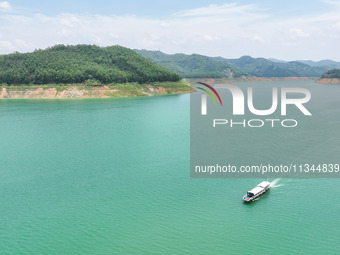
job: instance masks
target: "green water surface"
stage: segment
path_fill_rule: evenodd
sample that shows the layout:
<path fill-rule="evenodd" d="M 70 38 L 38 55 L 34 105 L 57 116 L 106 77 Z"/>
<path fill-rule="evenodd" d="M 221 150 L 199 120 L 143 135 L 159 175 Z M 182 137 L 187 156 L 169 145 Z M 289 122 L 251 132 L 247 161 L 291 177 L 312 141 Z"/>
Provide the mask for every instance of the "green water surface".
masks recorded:
<path fill-rule="evenodd" d="M 251 204 L 244 204 L 241 200 L 244 193 L 258 183 L 259 179 L 190 179 L 189 161 L 189 95 L 145 98 L 54 100 L 0 100 L 0 254 L 340 254 L 340 206 L 339 202 L 340 184 L 339 179 L 282 179 L 277 182 L 277 187 L 273 188 L 259 200 Z"/>

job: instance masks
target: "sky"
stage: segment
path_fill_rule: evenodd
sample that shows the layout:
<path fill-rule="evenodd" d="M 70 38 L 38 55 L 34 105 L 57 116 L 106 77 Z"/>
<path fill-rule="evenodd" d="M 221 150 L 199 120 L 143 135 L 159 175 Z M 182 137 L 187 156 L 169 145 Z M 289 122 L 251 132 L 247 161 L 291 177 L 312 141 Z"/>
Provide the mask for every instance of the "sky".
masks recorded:
<path fill-rule="evenodd" d="M 93 0 L 71 1 L 61 0 L 57 1 L 35 0 L 12 0 L 4 1 L 0 0 L 0 54 L 7 54 L 15 51 L 22 52 L 29 52 L 35 49 L 41 49 L 58 44 L 95 44 L 100 46 L 119 45 L 134 49 L 159 50 L 168 54 L 181 53 L 190 54 L 194 53 L 211 56 L 221 56 L 227 58 L 236 58 L 246 55 L 257 57 L 274 58 L 284 60 L 314 60 L 331 59 L 340 62 L 340 0 L 261 0 L 253 1 L 245 0 L 225 1 L 217 0 L 213 1 L 199 0 L 151 0 L 141 1 Z"/>

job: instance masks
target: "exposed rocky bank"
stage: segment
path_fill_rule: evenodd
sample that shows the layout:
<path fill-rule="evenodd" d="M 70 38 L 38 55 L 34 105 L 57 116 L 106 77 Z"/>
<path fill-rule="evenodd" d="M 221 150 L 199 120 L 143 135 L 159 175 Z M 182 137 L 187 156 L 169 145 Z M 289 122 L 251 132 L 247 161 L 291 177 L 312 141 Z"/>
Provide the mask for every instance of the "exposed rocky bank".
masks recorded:
<path fill-rule="evenodd" d="M 54 87 L 48 88 L 41 87 L 29 88 L 22 88 L 18 87 L 14 88 L 2 87 L 0 90 L 0 98 L 10 98 L 14 99 L 25 98 L 44 98 L 48 99 L 59 98 L 99 98 L 118 97 L 141 96 L 149 96 L 166 94 L 174 94 L 187 93 L 191 91 L 172 91 L 169 93 L 165 88 L 160 86 L 156 87 L 151 85 L 147 85 L 147 86 L 126 90 L 115 89 L 111 87 L 107 86 L 103 86 L 90 88 L 81 88 L 76 86 L 72 86 L 62 89 Z"/>
<path fill-rule="evenodd" d="M 326 84 L 340 84 L 340 78 L 323 78 L 319 80 L 318 79 L 317 83 Z"/>

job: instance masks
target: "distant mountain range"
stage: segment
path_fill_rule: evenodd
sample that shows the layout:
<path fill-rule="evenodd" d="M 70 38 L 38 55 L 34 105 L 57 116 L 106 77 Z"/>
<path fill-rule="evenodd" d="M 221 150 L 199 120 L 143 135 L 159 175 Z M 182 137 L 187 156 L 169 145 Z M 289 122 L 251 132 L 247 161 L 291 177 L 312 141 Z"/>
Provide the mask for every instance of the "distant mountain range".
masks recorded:
<path fill-rule="evenodd" d="M 338 62 L 331 60 L 323 60 L 315 62 L 310 60 L 298 60 L 299 62 L 312 66 L 326 66 L 332 68 L 340 68 L 340 62 Z"/>
<path fill-rule="evenodd" d="M 166 54 L 159 51 L 134 50 L 139 54 L 177 73 L 186 78 L 219 78 L 226 77 L 228 78 L 246 76 L 269 77 L 319 77 L 329 70 L 340 67 L 340 62 L 336 62 L 331 60 L 325 60 L 314 62 L 309 60 L 299 61 L 291 61 L 289 62 L 275 59 L 255 58 L 248 56 L 244 56 L 237 59 L 228 59 L 220 57 L 211 57 L 195 54 L 190 55 L 182 54 Z"/>
<path fill-rule="evenodd" d="M 230 77 L 230 76 L 234 77 L 249 76 L 249 73 L 243 71 L 234 65 L 230 63 L 225 62 L 205 56 L 196 54 L 189 55 L 181 54 L 182 53 L 170 55 L 163 53 L 159 51 L 135 50 L 138 54 L 152 61 L 157 63 L 162 66 L 179 74 L 183 77 L 189 78 L 197 78 L 208 77 L 215 78 Z"/>
<path fill-rule="evenodd" d="M 229 63 L 254 76 L 261 77 L 319 77 L 331 68 L 327 66 L 311 66 L 307 64 L 296 61 L 286 62 L 276 62 L 263 58 L 253 58 L 249 56 L 244 56 L 237 59 L 225 59 L 220 57 L 218 58 L 213 58 L 225 63 Z"/>
<path fill-rule="evenodd" d="M 297 60 L 297 62 L 303 63 L 308 65 L 311 66 L 326 66 L 332 68 L 340 68 L 340 62 L 338 62 L 331 60 L 312 61 L 310 61 L 312 60 Z M 272 58 L 267 59 L 274 62 L 287 63 L 290 61 L 286 61 L 273 58 Z"/>

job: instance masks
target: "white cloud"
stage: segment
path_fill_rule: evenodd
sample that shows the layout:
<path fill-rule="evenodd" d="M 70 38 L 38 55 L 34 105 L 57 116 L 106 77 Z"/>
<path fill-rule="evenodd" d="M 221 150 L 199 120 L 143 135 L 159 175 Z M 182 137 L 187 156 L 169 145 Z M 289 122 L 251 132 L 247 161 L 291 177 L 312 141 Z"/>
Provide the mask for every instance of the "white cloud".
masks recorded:
<path fill-rule="evenodd" d="M 0 47 L 12 50 L 13 48 L 13 46 L 11 42 L 6 40 L 0 40 Z"/>
<path fill-rule="evenodd" d="M 209 41 L 215 41 L 219 39 L 219 37 L 217 36 L 213 36 L 209 34 L 204 34 L 203 37 L 204 40 Z"/>
<path fill-rule="evenodd" d="M 260 42 L 264 43 L 265 41 L 262 37 L 258 35 L 255 35 L 251 37 L 251 40 Z"/>
<path fill-rule="evenodd" d="M 79 20 L 77 17 L 73 16 L 68 16 L 70 17 L 65 17 L 61 18 L 60 22 L 63 26 L 64 25 L 68 27 L 74 27 L 81 22 Z"/>
<path fill-rule="evenodd" d="M 114 33 L 110 32 L 109 34 L 111 38 L 115 39 L 119 39 L 119 35 L 118 35 Z"/>
<path fill-rule="evenodd" d="M 340 29 L 340 21 L 336 23 L 335 26 L 336 28 Z"/>
<path fill-rule="evenodd" d="M 339 8 L 340 6 L 340 1 L 334 1 L 328 0 L 324 0 L 322 1 L 328 4 L 332 5 Z"/>
<path fill-rule="evenodd" d="M 10 11 L 11 9 L 11 4 L 10 6 L 9 2 L 5 1 L 1 2 L 0 3 L 0 11 Z"/>
<path fill-rule="evenodd" d="M 294 27 L 290 29 L 290 32 L 295 35 L 301 37 L 308 37 L 310 36 L 309 33 L 305 32 L 301 29 Z"/>
<path fill-rule="evenodd" d="M 9 14 L 4 13 L 0 15 L 0 54 L 16 51 L 25 52 L 54 45 L 58 43 L 71 44 L 89 43 L 103 46 L 119 44 L 131 48 L 159 50 L 169 53 L 176 53 L 181 52 L 189 54 L 193 53 L 234 58 L 244 55 L 271 57 L 282 59 L 316 59 L 328 58 L 340 60 L 340 52 L 336 51 L 340 42 L 339 29 L 334 29 L 340 25 L 340 8 L 333 8 L 330 12 L 296 17 L 272 17 L 269 11 L 254 5 L 243 5 L 235 4 L 212 5 L 205 7 L 182 11 L 166 18 L 153 18 L 128 15 L 117 15 L 63 14 L 55 16 L 49 16 L 40 14 L 30 15 Z"/>
<path fill-rule="evenodd" d="M 218 16 L 239 15 L 252 15 L 261 17 L 261 15 L 257 12 L 264 10 L 259 8 L 255 5 L 254 4 L 246 5 L 240 5 L 236 3 L 231 3 L 229 4 L 225 4 L 219 5 L 213 4 L 207 7 L 203 7 L 189 10 L 185 10 L 177 13 L 176 15 L 180 17 L 205 17 L 212 16 L 214 17 Z"/>

